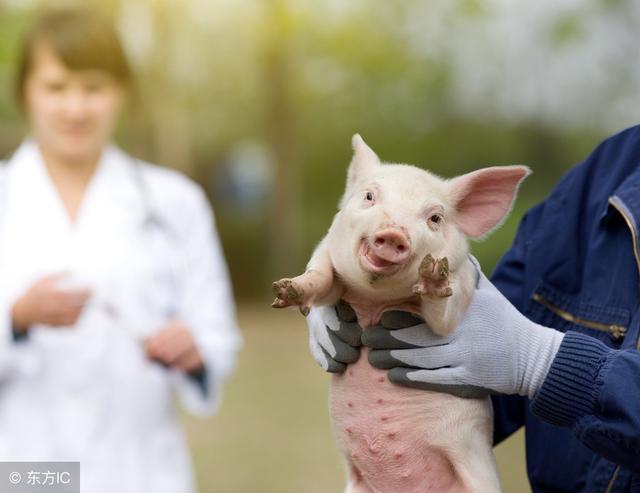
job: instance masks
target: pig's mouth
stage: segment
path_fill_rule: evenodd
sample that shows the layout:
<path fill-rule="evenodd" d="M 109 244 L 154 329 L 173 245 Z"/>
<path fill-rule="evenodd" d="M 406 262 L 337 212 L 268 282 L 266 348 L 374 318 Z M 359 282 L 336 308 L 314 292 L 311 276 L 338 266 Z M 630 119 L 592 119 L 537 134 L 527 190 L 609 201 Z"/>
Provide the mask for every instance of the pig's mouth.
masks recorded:
<path fill-rule="evenodd" d="M 398 262 L 394 262 L 386 259 L 378 255 L 372 251 L 367 240 L 363 238 L 359 252 L 360 264 L 364 270 L 377 275 L 390 275 L 396 273 L 406 261 Z"/>

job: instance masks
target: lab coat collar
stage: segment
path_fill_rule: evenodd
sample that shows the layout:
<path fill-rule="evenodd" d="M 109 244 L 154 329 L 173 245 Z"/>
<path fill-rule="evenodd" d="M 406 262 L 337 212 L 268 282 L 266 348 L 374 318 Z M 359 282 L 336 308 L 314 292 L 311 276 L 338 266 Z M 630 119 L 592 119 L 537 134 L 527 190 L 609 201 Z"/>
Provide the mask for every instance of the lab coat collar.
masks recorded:
<path fill-rule="evenodd" d="M 135 160 L 116 146 L 111 144 L 105 148 L 89 185 L 86 201 L 96 194 L 100 197 L 105 199 L 115 206 L 122 207 L 130 212 L 137 210 L 142 202 L 139 187 L 136 181 Z M 12 180 L 19 190 L 30 190 L 35 194 L 52 192 L 52 184 L 36 142 L 30 137 L 25 139 L 6 164 Z"/>

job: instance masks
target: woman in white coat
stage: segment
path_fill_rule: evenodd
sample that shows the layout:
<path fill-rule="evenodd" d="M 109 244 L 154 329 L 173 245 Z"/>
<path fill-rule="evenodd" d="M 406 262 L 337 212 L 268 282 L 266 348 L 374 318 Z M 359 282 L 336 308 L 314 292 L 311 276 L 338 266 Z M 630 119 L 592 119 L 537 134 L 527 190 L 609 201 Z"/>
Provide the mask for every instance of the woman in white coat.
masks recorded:
<path fill-rule="evenodd" d="M 80 461 L 82 492 L 188 493 L 195 490 L 191 463 L 172 398 L 176 392 L 187 409 L 199 415 L 211 415 L 219 404 L 222 384 L 231 371 L 240 343 L 227 271 L 207 201 L 201 189 L 179 173 L 137 161 L 111 143 L 114 126 L 131 84 L 130 70 L 112 25 L 96 14 L 81 9 L 44 13 L 26 36 L 17 81 L 17 95 L 30 127 L 30 135 L 0 170 L 0 461 Z"/>

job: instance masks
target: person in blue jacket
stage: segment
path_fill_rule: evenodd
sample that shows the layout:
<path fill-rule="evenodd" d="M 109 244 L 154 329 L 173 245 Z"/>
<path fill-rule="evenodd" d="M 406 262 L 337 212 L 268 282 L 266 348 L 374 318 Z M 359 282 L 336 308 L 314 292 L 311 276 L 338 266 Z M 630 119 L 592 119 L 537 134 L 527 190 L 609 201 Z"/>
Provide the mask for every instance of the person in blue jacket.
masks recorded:
<path fill-rule="evenodd" d="M 640 251 L 638 226 L 640 222 L 640 125 L 608 138 L 583 162 L 569 171 L 546 199 L 525 214 L 512 247 L 500 261 L 490 281 L 481 273 L 474 298 L 461 324 L 449 338 L 424 338 L 425 325 L 418 320 L 396 330 L 383 325 L 369 329 L 360 337 L 360 328 L 351 323 L 318 323 L 319 317 L 309 318 L 311 354 L 328 371 L 338 372 L 355 359 L 360 341 L 372 349 L 368 356 L 372 365 L 388 370 L 390 380 L 400 385 L 444 391 L 466 397 L 493 394 L 496 444 L 525 425 L 528 475 L 533 492 L 640 492 Z"/>

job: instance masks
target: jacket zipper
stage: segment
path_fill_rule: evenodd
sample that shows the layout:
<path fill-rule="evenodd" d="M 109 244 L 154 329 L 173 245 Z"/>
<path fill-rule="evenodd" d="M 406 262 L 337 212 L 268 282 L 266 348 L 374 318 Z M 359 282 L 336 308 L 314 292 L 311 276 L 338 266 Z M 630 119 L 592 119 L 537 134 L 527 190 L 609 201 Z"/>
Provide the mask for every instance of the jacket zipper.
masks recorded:
<path fill-rule="evenodd" d="M 637 233 L 633 225 L 634 224 L 631 219 L 627 214 L 627 209 L 621 205 L 619 197 L 614 196 L 609 198 L 609 202 L 621 215 L 624 219 L 630 231 L 632 238 L 634 250 L 634 254 L 638 268 L 639 276 L 640 274 L 640 256 L 638 246 L 638 240 Z M 605 491 L 605 493 L 611 493 L 612 490 L 620 470 L 620 466 L 617 466 L 614 471 Z M 636 349 L 640 350 L 640 336 L 636 344 Z"/>
<path fill-rule="evenodd" d="M 611 493 L 613 486 L 618 475 L 619 474 L 620 466 L 617 466 L 614 471 L 605 491 L 605 493 Z"/>
<path fill-rule="evenodd" d="M 638 246 L 638 240 L 636 231 L 631 220 L 628 216 L 626 211 L 626 207 L 622 206 L 618 197 L 614 196 L 609 198 L 609 202 L 622 216 L 627 224 L 632 236 L 635 257 L 639 272 L 640 272 L 640 256 Z"/>
<path fill-rule="evenodd" d="M 628 216 L 626 207 L 622 204 L 619 198 L 615 196 L 609 197 L 609 202 L 622 216 L 627 224 L 632 236 L 635 257 L 638 268 L 639 276 L 640 274 L 640 257 L 638 245 L 638 240 L 637 233 L 633 225 L 634 224 L 629 216 Z M 636 342 L 636 349 L 640 351 L 640 336 Z"/>
<path fill-rule="evenodd" d="M 610 324 L 606 324 L 585 319 L 574 315 L 560 308 L 539 294 L 534 292 L 532 299 L 541 304 L 553 312 L 566 321 L 589 328 L 606 332 L 610 334 L 615 340 L 622 338 L 626 332 L 626 327 L 620 325 Z"/>

